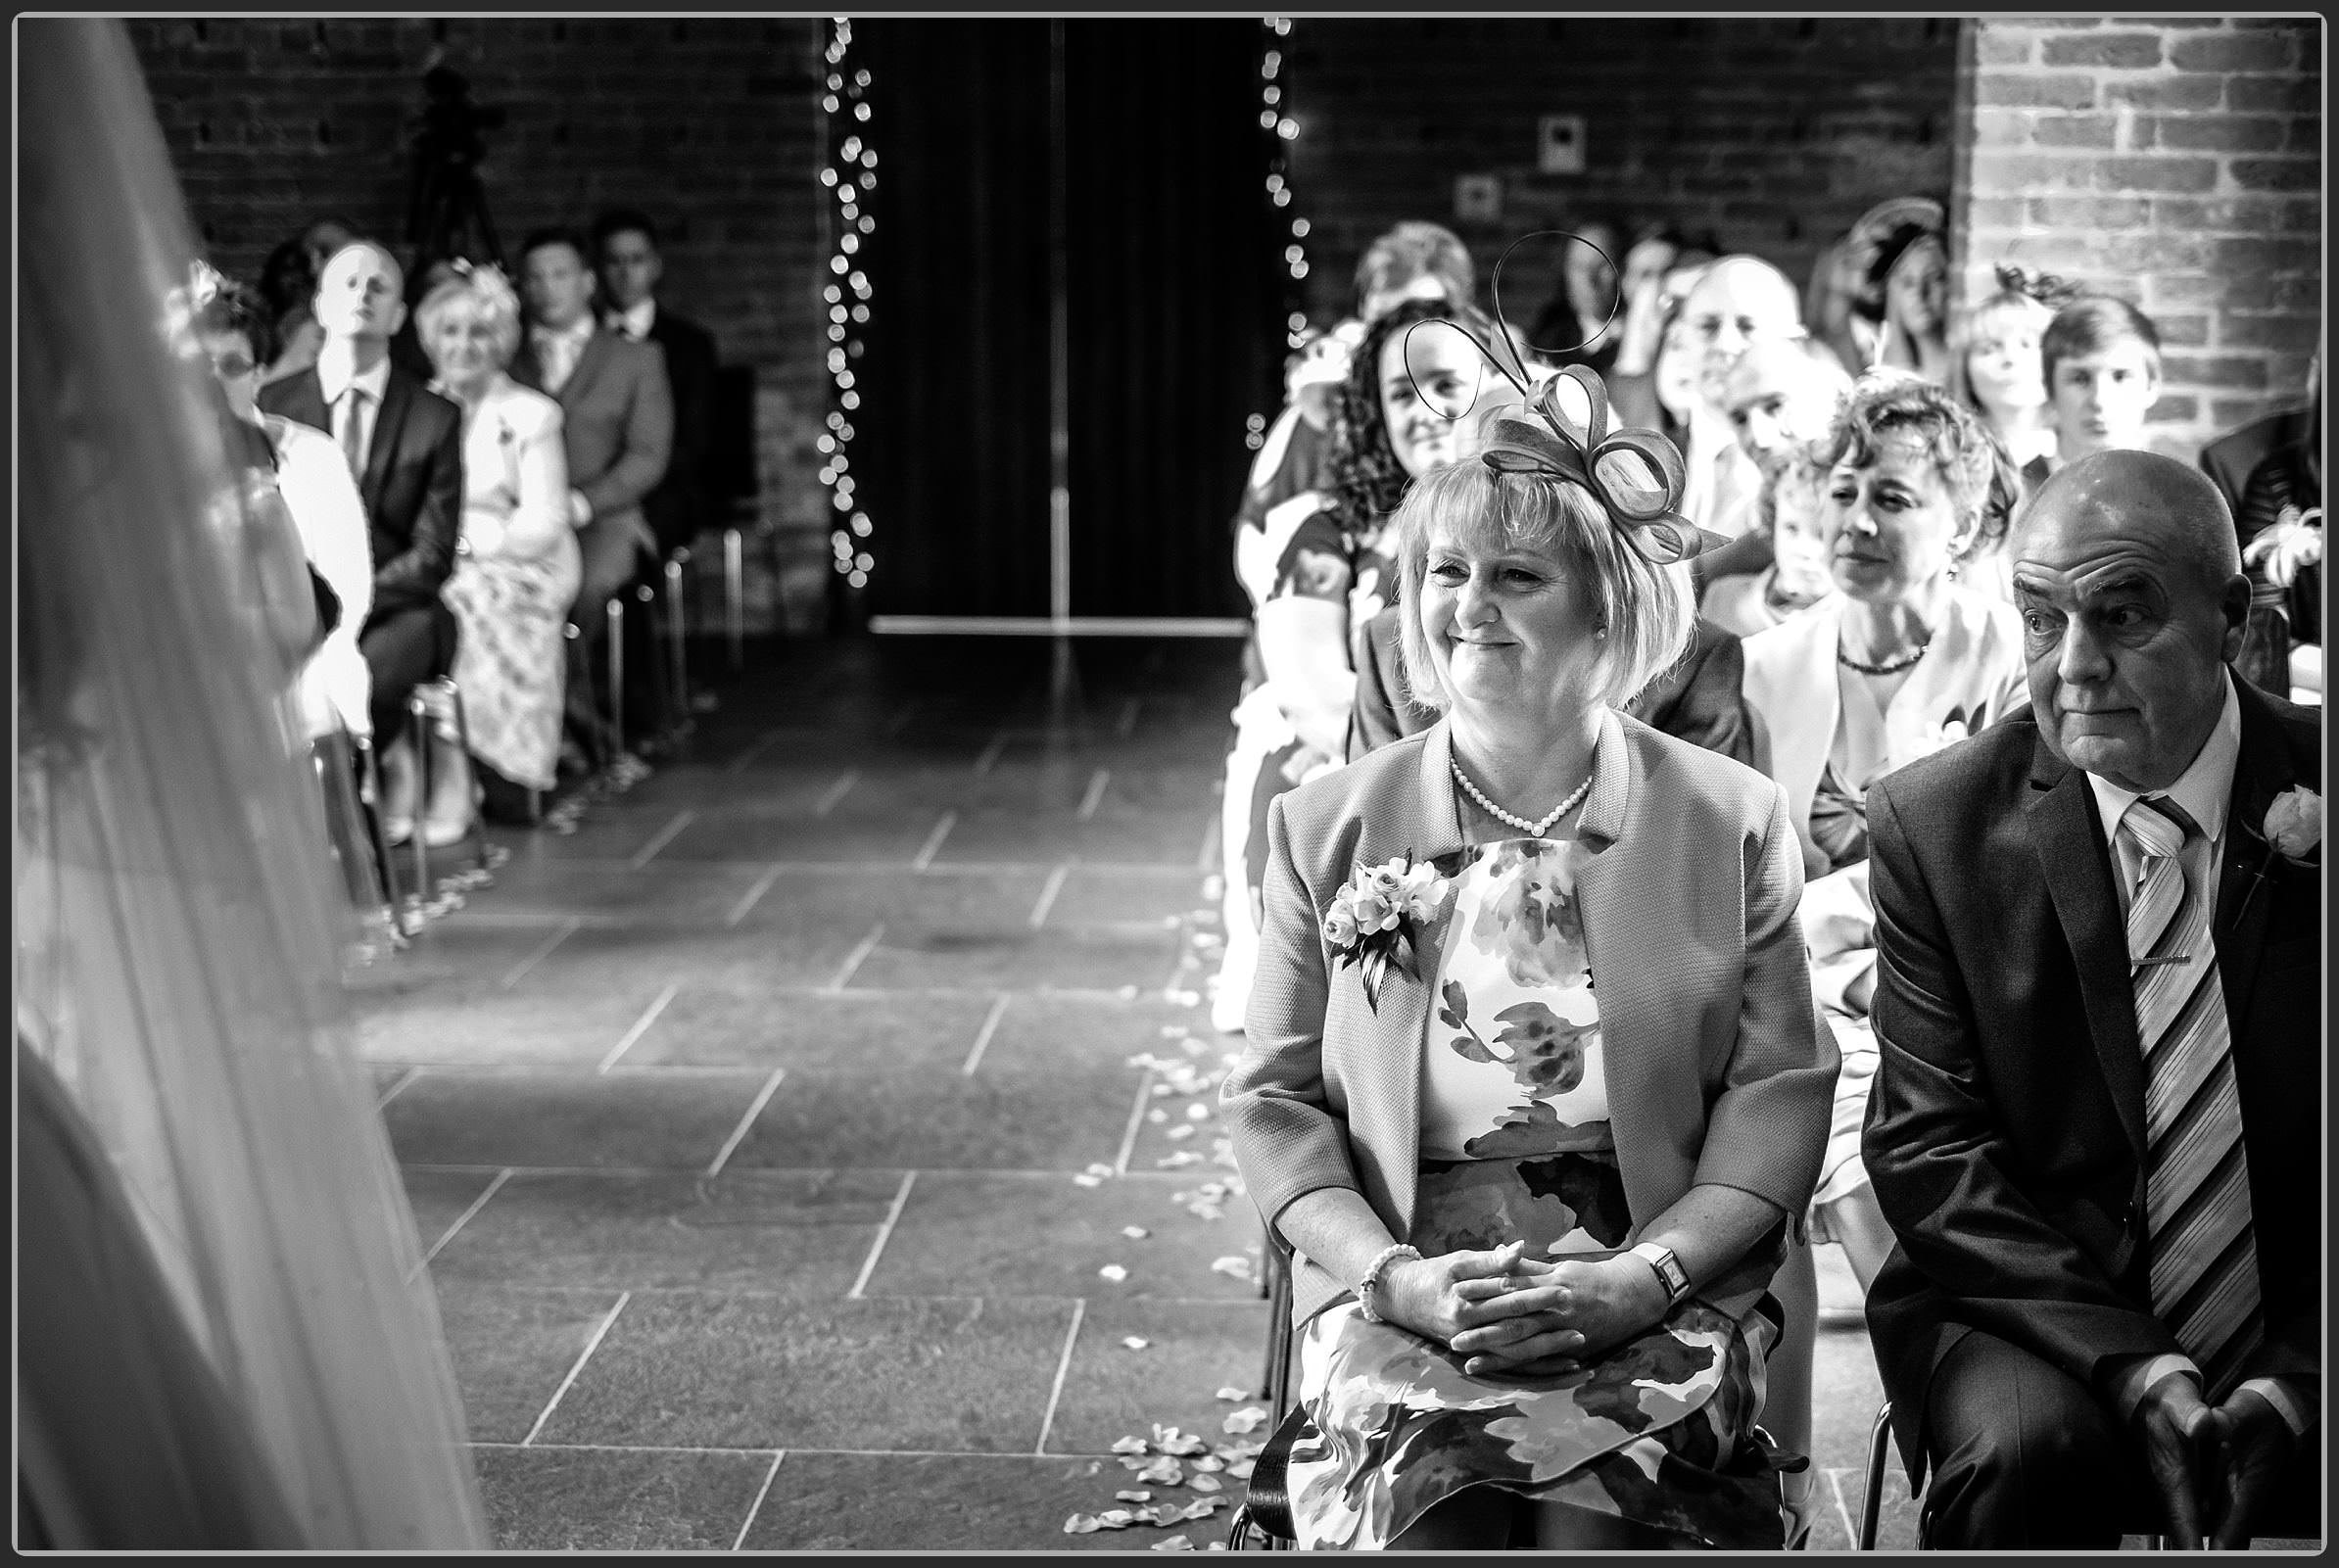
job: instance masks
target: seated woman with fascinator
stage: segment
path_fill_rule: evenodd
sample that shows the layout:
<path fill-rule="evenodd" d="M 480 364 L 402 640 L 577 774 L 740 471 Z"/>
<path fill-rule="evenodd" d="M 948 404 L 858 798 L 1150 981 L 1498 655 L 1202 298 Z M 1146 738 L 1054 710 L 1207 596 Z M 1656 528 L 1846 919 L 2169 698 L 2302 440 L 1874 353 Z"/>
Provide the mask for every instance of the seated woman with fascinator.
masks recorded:
<path fill-rule="evenodd" d="M 455 566 L 441 594 L 461 627 L 453 675 L 463 694 L 471 749 L 491 818 L 526 823 L 535 820 L 532 795 L 554 787 L 566 677 L 564 624 L 583 570 L 580 546 L 571 521 L 560 405 L 516 383 L 506 371 L 521 334 L 519 299 L 499 268 L 456 262 L 447 278 L 428 290 L 416 313 L 418 335 L 438 373 L 435 387 L 463 409 L 464 506 Z M 444 776 L 431 781 L 431 842 L 459 840 L 473 808 L 466 780 Z M 432 751 L 455 775 L 464 766 L 461 747 L 447 744 Z"/>
<path fill-rule="evenodd" d="M 1679 513 L 1680 456 L 1653 431 L 1610 431 L 1599 378 L 1577 365 L 1498 420 L 1482 456 L 1421 476 L 1404 496 L 1390 538 L 1410 687 L 1444 711 L 1439 723 L 1276 798 L 1269 809 L 1261 954 L 1246 1022 L 1249 1048 L 1221 1090 L 1241 1172 L 1277 1244 L 1292 1250 L 1301 1398 L 1313 1421 L 1289 1457 L 1291 1507 L 1303 1548 L 1780 1547 L 1784 1533 L 1778 1471 L 1802 1465 L 1760 1434 L 1766 1354 L 1782 1331 L 1771 1280 L 1819 1171 L 1837 1055 L 1813 1005 L 1796 909 L 1803 865 L 1783 790 L 1741 764 L 1659 733 L 1614 710 L 1682 649 L 1694 613 L 1683 559 L 1704 542 Z M 1523 393 L 1530 378 L 1515 358 L 1500 368 Z"/>

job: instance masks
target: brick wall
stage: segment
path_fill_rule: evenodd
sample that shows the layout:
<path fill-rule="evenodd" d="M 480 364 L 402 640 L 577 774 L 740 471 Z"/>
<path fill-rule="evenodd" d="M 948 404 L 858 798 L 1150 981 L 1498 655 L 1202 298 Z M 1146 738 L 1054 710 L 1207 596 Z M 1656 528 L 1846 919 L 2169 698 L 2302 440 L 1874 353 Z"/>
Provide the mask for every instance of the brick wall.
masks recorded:
<path fill-rule="evenodd" d="M 1290 109 L 1303 130 L 1291 149 L 1295 211 L 1310 218 L 1310 313 L 1323 321 L 1348 309 L 1357 257 L 1375 235 L 1401 219 L 1444 221 L 1470 244 L 1483 275 L 1511 236 L 1605 211 L 1671 220 L 1780 263 L 1800 285 L 1815 255 L 1878 200 L 1907 194 L 1948 195 L 1957 24 L 1914 17 L 1868 19 L 1297 19 L 1288 39 Z M 1535 142 L 1543 115 L 1585 116 L 1587 171 L 1577 176 L 1538 174 Z M 1505 311 L 1524 326 L 1556 283 L 1552 259 L 1522 250 L 1504 273 Z M 1477 225 L 1455 220 L 1454 181 L 1461 173 L 1497 174 L 1503 183 L 1502 221 Z"/>
<path fill-rule="evenodd" d="M 404 249 L 410 120 L 424 102 L 419 79 L 435 49 L 469 79 L 473 102 L 505 110 L 479 169 L 491 217 L 507 252 L 533 226 L 586 221 L 602 206 L 636 205 L 661 223 L 668 298 L 716 332 L 726 360 L 756 366 L 761 514 L 747 546 L 749 629 L 817 630 L 827 598 L 827 499 L 815 477 L 826 396 L 820 294 L 828 241 L 816 174 L 826 151 L 817 95 L 821 25 L 815 19 L 453 20 L 140 20 L 127 23 L 193 217 L 217 266 L 252 281 L 268 250 L 317 216 L 336 215 Z M 694 596 L 703 626 L 720 600 L 711 571 Z"/>
<path fill-rule="evenodd" d="M 2266 413 L 2303 403 L 2308 360 L 2321 337 L 2321 24 L 2314 19 L 2151 18 L 1980 20 L 1964 24 L 1972 98 L 1960 120 L 1958 211 L 1953 212 L 1953 278 L 1973 298 L 1992 287 L 1990 266 L 2010 258 L 2127 298 L 2153 317 L 2164 338 L 2165 393 L 2153 412 L 2153 445 L 2188 460 L 2208 439 Z"/>

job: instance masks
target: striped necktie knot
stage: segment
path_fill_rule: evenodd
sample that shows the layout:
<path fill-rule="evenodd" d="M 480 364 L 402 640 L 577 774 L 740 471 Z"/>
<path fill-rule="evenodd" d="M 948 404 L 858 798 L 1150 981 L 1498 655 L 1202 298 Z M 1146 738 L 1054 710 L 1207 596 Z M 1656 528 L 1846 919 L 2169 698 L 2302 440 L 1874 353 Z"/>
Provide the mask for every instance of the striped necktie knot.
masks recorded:
<path fill-rule="evenodd" d="M 2201 830 L 2188 813 L 2170 796 L 2138 797 L 2123 815 L 2121 826 L 2133 836 L 2147 855 L 2163 858 L 2175 858 L 2186 840 Z"/>

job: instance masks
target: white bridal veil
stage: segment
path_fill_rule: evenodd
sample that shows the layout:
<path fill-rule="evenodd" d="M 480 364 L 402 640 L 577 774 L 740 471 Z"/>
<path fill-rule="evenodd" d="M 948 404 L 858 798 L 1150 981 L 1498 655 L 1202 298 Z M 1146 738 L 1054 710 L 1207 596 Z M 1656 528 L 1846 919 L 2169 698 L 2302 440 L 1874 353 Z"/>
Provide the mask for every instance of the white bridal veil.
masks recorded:
<path fill-rule="evenodd" d="M 118 1545 L 133 1497 L 185 1476 L 253 1495 L 243 1516 L 280 1521 L 259 1544 L 331 1549 L 482 1548 L 487 1536 L 434 1299 L 336 973 L 352 917 L 330 865 L 316 780 L 278 717 L 285 671 L 250 615 L 251 568 L 231 503 L 215 387 L 201 364 L 173 352 L 165 304 L 198 253 L 137 65 L 119 22 L 19 19 L 18 760 L 14 849 L 20 1170 L 18 1427 L 21 1533 L 28 1511 L 50 1545 Z M 135 1448 L 132 1417 L 192 1385 L 206 1389 L 207 1422 L 177 1425 L 177 1454 Z M 102 1188 L 127 1215 L 128 1249 L 82 1246 L 88 1193 Z M 59 1201 L 61 1159 L 35 1168 L 36 1152 L 66 1146 L 42 1101 L 80 1128 L 84 1180 Z M 139 1253 L 148 1291 L 168 1335 L 125 1332 Z M 245 1446 L 222 1450 L 191 1431 L 240 1433 Z"/>

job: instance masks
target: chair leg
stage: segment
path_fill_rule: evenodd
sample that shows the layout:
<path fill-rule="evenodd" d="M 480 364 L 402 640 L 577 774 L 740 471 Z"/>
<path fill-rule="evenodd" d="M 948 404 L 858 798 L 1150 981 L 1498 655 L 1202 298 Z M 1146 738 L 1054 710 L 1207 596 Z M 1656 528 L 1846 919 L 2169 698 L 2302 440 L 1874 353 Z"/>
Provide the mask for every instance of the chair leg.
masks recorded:
<path fill-rule="evenodd" d="M 664 565 L 665 610 L 671 652 L 671 682 L 674 724 L 679 731 L 690 717 L 690 697 L 686 664 L 686 602 L 684 566 L 691 556 L 688 548 L 679 548 Z"/>
<path fill-rule="evenodd" d="M 1276 1270 L 1269 1302 L 1267 1388 L 1265 1392 L 1270 1406 L 1269 1430 L 1279 1428 L 1289 1411 L 1291 1401 L 1291 1355 L 1294 1333 L 1291 1321 L 1293 1284 L 1289 1260 L 1285 1259 Z"/>
<path fill-rule="evenodd" d="M 466 756 L 471 755 L 466 713 L 458 686 L 451 676 L 442 678 L 440 685 L 448 696 L 456 728 L 457 741 Z M 467 837 L 471 845 L 475 870 L 485 872 L 488 864 L 488 846 L 484 832 L 484 814 L 474 802 L 470 812 Z"/>
<path fill-rule="evenodd" d="M 724 560 L 726 626 L 731 668 L 736 672 L 743 665 L 743 536 L 740 527 L 734 526 L 724 530 Z"/>
<path fill-rule="evenodd" d="M 1879 1528 L 1882 1497 L 1889 1451 L 1891 1403 L 1887 1401 L 1880 1406 L 1872 1426 L 1857 1548 L 1862 1551 L 1874 1551 Z"/>
<path fill-rule="evenodd" d="M 426 801 L 431 770 L 430 753 L 436 739 L 427 698 L 419 686 L 409 696 L 407 706 L 409 727 L 412 732 L 419 801 Z M 426 812 L 418 802 L 416 821 L 410 840 L 416 885 L 409 894 L 409 906 L 419 924 L 422 907 L 428 902 L 432 885 L 424 821 Z"/>
<path fill-rule="evenodd" d="M 625 754 L 624 661 L 624 630 L 625 608 L 621 594 L 611 596 L 606 605 L 608 678 L 613 755 L 612 760 Z"/>
<path fill-rule="evenodd" d="M 373 848 L 373 865 L 384 912 L 389 921 L 395 941 L 403 942 L 409 932 L 397 908 L 392 853 L 382 817 L 381 790 L 376 758 L 369 736 L 351 736 L 358 755 L 360 777 L 360 795 Z"/>

